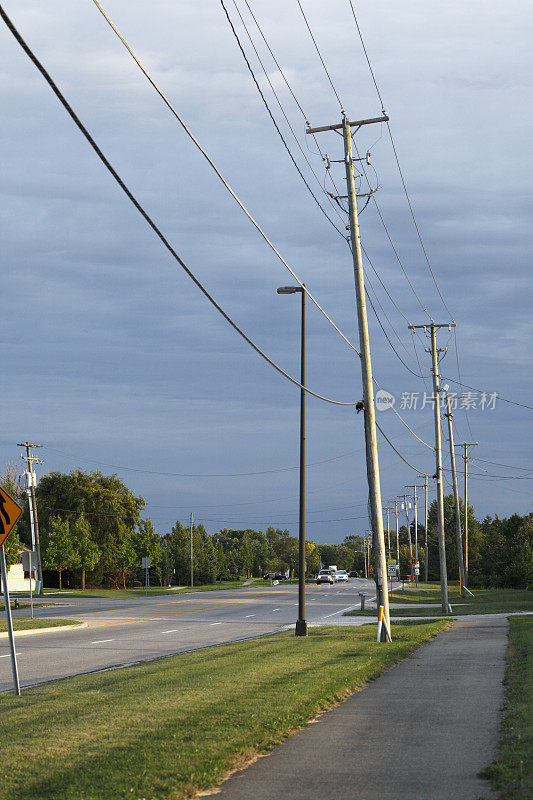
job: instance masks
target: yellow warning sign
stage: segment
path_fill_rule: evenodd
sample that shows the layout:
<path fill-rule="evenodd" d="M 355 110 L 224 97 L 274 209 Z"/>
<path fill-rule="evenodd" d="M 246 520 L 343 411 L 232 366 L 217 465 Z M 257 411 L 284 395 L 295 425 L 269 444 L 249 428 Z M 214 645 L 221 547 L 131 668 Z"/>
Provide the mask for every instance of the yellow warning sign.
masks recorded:
<path fill-rule="evenodd" d="M 371 575 L 374 573 L 374 569 L 373 566 L 370 566 L 369 570 L 369 574 Z"/>
<path fill-rule="evenodd" d="M 409 559 L 409 563 L 414 566 L 418 564 L 418 559 L 414 558 L 416 557 L 412 557 Z"/>
<path fill-rule="evenodd" d="M 23 510 L 4 489 L 0 486 L 0 546 L 2 546 L 8 537 L 16 523 L 22 514 Z"/>

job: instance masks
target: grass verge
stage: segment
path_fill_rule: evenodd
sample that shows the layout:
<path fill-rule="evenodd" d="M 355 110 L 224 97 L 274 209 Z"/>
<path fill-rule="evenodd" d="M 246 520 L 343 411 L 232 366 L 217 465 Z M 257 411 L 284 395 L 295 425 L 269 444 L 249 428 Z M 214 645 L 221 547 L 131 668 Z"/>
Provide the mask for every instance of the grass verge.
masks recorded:
<path fill-rule="evenodd" d="M 488 778 L 499 793 L 500 800 L 522 800 L 533 797 L 533 618 L 523 617 L 521 618 L 510 618 L 509 641 L 505 682 L 506 688 L 506 697 L 500 735 L 499 753 L 495 762 L 480 773 L 481 777 Z"/>
<path fill-rule="evenodd" d="M 463 615 L 478 614 L 503 613 L 518 611 L 533 611 L 533 592 L 525 590 L 511 589 L 474 589 L 474 597 L 461 598 L 459 588 L 449 587 L 449 602 L 452 607 L 454 617 Z M 440 607 L 428 608 L 420 607 L 424 604 L 440 603 L 440 588 L 428 589 L 413 589 L 397 590 L 393 592 L 390 598 L 391 607 L 390 611 L 392 616 L 399 617 L 421 616 L 434 617 L 440 613 Z M 403 604 L 409 604 L 413 608 L 394 608 L 394 603 Z M 350 611 L 346 615 L 362 616 L 360 611 Z M 371 609 L 370 614 L 375 613 Z"/>
<path fill-rule="evenodd" d="M 57 598 L 94 598 L 117 599 L 141 597 L 145 597 L 145 588 L 114 589 L 96 588 L 98 589 L 74 590 L 44 590 L 44 597 Z M 175 594 L 230 589 L 247 588 L 254 584 L 248 584 L 248 587 L 244 586 L 245 581 L 224 581 L 195 587 L 183 587 L 170 589 L 166 587 L 151 587 L 148 591 L 148 596 L 174 595 Z M 29 597 L 29 592 L 12 593 L 11 597 Z M 262 584 L 267 582 L 259 582 Z"/>
<path fill-rule="evenodd" d="M 13 618 L 13 630 L 17 631 L 33 629 L 57 627 L 71 625 L 80 625 L 79 621 L 66 619 L 50 618 L 33 618 L 35 619 L 16 617 L 18 618 Z M 0 622 L 0 632 L 7 632 L 7 623 L 5 619 L 1 619 Z"/>
<path fill-rule="evenodd" d="M 307 639 L 287 632 L 251 641 L 180 655 L 117 671 L 76 677 L 23 691 L 22 696 L 0 695 L 0 716 L 2 720 L 2 763 L 1 800 L 42 800 L 56 797 L 67 800 L 183 800 L 199 790 L 218 785 L 230 769 L 243 765 L 254 754 L 266 752 L 319 713 L 337 703 L 445 628 L 447 621 L 395 625 L 393 644 L 379 645 L 375 642 L 376 626 L 312 628 Z"/>

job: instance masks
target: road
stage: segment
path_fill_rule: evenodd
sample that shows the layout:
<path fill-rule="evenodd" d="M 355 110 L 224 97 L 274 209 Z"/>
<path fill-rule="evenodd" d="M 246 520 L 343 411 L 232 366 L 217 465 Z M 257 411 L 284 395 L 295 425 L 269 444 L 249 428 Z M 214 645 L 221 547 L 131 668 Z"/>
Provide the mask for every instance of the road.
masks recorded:
<path fill-rule="evenodd" d="M 297 616 L 298 586 L 281 586 L 275 587 L 262 586 L 238 589 L 130 599 L 60 599 L 53 606 L 35 609 L 35 617 L 61 617 L 86 622 L 88 627 L 71 631 L 40 633 L 19 637 L 15 634 L 21 687 L 82 673 L 126 665 L 203 647 L 269 634 L 293 625 Z M 343 611 L 359 606 L 359 591 L 367 591 L 369 601 L 375 594 L 373 581 L 355 579 L 346 584 L 306 586 L 306 616 L 309 624 L 341 623 Z M 0 639 L 0 692 L 9 690 L 13 687 L 7 639 Z M 29 616 L 29 609 L 14 612 L 13 616 Z M 355 624 L 366 620 L 352 617 L 350 621 Z"/>

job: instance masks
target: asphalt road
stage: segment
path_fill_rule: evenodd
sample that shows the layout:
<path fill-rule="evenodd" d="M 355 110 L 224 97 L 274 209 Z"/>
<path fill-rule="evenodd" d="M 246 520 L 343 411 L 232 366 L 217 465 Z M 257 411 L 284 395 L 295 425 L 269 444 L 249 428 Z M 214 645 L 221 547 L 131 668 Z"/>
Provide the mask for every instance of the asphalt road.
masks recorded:
<path fill-rule="evenodd" d="M 62 617 L 87 623 L 87 628 L 63 632 L 51 632 L 15 637 L 21 687 L 86 672 L 121 666 L 203 647 L 272 633 L 293 625 L 297 618 L 298 586 L 263 587 L 129 599 L 62 599 L 51 606 L 34 610 L 36 617 Z M 359 591 L 367 591 L 369 601 L 374 595 L 374 582 L 356 579 L 346 584 L 306 586 L 306 617 L 309 624 L 341 623 L 343 611 L 359 606 Z M 13 689 L 8 640 L 0 638 L 0 692 Z M 14 612 L 13 616 L 29 616 L 29 608 Z M 355 624 L 366 620 L 352 617 L 349 621 Z"/>

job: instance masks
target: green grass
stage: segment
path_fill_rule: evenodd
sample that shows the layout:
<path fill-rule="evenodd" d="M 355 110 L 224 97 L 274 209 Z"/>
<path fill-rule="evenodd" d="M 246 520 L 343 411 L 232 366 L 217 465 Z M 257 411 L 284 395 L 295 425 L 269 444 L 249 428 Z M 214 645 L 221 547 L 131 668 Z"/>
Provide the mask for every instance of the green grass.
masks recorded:
<path fill-rule="evenodd" d="M 65 597 L 72 598 L 96 598 L 115 599 L 141 597 L 145 597 L 145 588 L 114 589 L 98 588 L 96 589 L 87 589 L 84 591 L 78 589 L 61 591 L 52 589 L 44 590 L 44 597 L 57 598 Z M 192 587 L 181 587 L 178 589 L 170 589 L 167 587 L 150 587 L 148 591 L 148 596 L 172 595 L 183 593 L 210 591 L 216 590 L 244 588 L 245 581 L 222 581 L 212 584 Z M 12 595 L 12 597 L 29 597 L 29 592 L 20 592 Z M 262 581 L 261 584 L 269 585 L 266 581 Z"/>
<path fill-rule="evenodd" d="M 499 752 L 496 761 L 489 767 L 482 771 L 481 776 L 490 779 L 494 789 L 499 792 L 499 800 L 523 800 L 533 797 L 533 618 L 532 617 L 510 618 L 509 642 L 505 682 L 506 688 L 506 696 L 503 719 L 500 732 Z"/>
<path fill-rule="evenodd" d="M 68 625 L 76 625 L 80 624 L 78 621 L 66 619 L 50 618 L 38 618 L 33 619 L 16 617 L 18 618 L 13 618 L 13 627 L 14 631 L 65 626 Z M 5 619 L 1 619 L 0 622 L 0 632 L 7 632 L 7 623 Z"/>
<path fill-rule="evenodd" d="M 376 644 L 376 626 L 313 628 L 306 639 L 286 632 L 251 641 L 202 650 L 120 670 L 67 679 L 23 691 L 20 699 L 8 693 L 0 696 L 2 751 L 0 800 L 126 800 L 178 800 L 192 796 L 196 790 L 218 785 L 230 769 L 243 765 L 255 753 L 266 752 L 319 713 L 337 703 L 442 630 L 446 621 L 395 625 L 393 644 Z"/>
<path fill-rule="evenodd" d="M 54 605 L 51 603 L 34 602 L 33 605 L 34 608 L 43 607 L 50 607 Z M 31 608 L 31 602 L 19 602 L 19 608 Z M 1 602 L 0 605 L 0 611 L 5 611 L 5 603 Z M 13 599 L 14 598 L 10 597 L 10 605 L 13 610 L 14 608 L 14 604 Z"/>
<path fill-rule="evenodd" d="M 474 597 L 467 595 L 465 599 L 461 597 L 459 589 L 450 586 L 448 594 L 454 616 L 477 614 L 506 613 L 516 611 L 533 611 L 533 592 L 525 590 L 511 589 L 477 589 L 473 591 Z M 390 612 L 392 616 L 399 617 L 422 616 L 434 617 L 441 612 L 440 605 L 432 608 L 424 608 L 420 605 L 433 603 L 440 604 L 440 588 L 395 590 L 390 599 L 391 605 Z M 394 608 L 394 603 L 409 604 L 413 608 Z M 362 612 L 355 610 L 345 614 L 359 616 Z M 376 613 L 370 609 L 370 614 Z"/>

